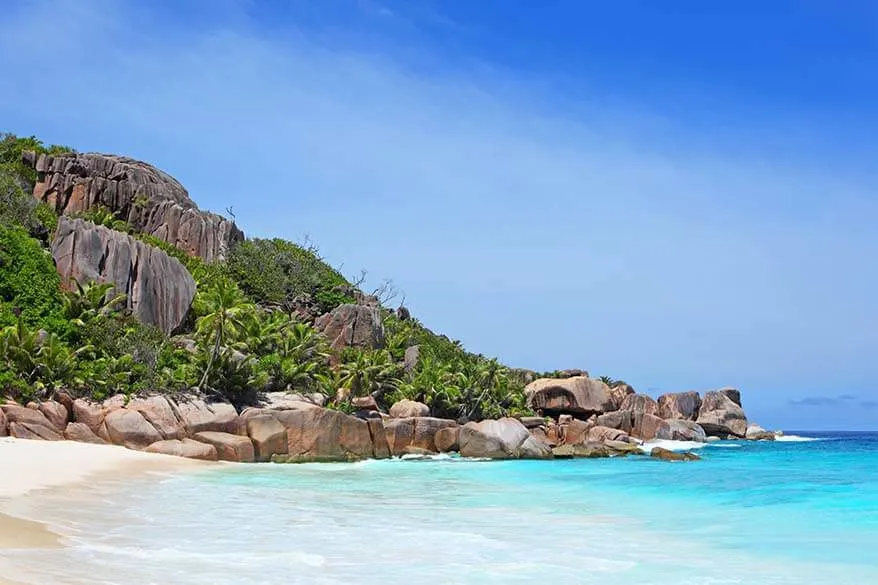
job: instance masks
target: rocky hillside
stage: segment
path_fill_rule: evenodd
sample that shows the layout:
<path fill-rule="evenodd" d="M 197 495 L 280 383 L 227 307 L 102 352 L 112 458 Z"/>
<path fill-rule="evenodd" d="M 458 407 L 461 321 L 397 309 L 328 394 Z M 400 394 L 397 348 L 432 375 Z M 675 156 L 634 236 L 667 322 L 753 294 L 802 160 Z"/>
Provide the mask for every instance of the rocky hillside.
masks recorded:
<path fill-rule="evenodd" d="M 136 231 L 152 235 L 192 255 L 211 261 L 225 258 L 233 244 L 243 240 L 244 236 L 234 223 L 216 214 L 200 211 L 183 186 L 172 177 L 148 164 L 125 157 L 93 153 L 83 154 L 73 152 L 54 155 L 25 151 L 22 162 L 36 171 L 36 181 L 33 190 L 33 197 L 49 205 L 59 215 L 70 215 L 103 207 L 127 223 Z"/>
<path fill-rule="evenodd" d="M 390 307 L 381 290 L 363 291 L 322 260 L 316 248 L 279 240 L 247 240 L 232 220 L 198 209 L 180 182 L 146 163 L 114 155 L 76 153 L 63 147 L 47 147 L 35 139 L 4 135 L 0 146 L 0 393 L 8 403 L 1 408 L 0 432 L 20 437 L 98 441 L 196 457 L 241 460 L 339 460 L 455 450 L 468 455 L 494 457 L 595 456 L 630 452 L 638 442 L 658 438 L 704 441 L 709 437 L 774 437 L 748 424 L 737 390 L 667 394 L 655 400 L 622 383 L 594 378 L 579 369 L 545 374 L 507 367 L 423 326 L 405 307 Z"/>

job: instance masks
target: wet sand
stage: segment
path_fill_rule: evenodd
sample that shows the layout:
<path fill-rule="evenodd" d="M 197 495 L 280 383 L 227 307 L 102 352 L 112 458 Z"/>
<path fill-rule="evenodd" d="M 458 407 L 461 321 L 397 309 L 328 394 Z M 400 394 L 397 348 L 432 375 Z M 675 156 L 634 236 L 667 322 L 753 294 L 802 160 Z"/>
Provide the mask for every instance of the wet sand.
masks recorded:
<path fill-rule="evenodd" d="M 51 490 L 61 490 L 77 484 L 141 477 L 147 473 L 188 472 L 207 469 L 218 464 L 130 450 L 120 446 L 97 445 L 64 441 L 53 442 L 21 440 L 6 437 L 0 439 L 0 550 L 36 548 L 59 548 L 64 546 L 63 538 L 53 530 L 51 518 L 41 522 L 16 516 L 13 510 L 35 494 Z M 15 580 L 18 575 L 0 566 L 0 585 L 19 585 Z"/>

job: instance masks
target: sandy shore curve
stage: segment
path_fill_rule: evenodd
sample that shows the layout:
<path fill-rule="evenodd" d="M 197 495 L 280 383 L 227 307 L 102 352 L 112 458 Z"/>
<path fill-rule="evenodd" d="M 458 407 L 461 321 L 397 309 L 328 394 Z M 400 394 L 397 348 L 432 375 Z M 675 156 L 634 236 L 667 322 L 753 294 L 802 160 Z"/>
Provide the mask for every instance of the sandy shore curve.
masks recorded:
<path fill-rule="evenodd" d="M 9 509 L 16 501 L 38 491 L 62 488 L 80 483 L 139 476 L 151 472 L 181 472 L 207 469 L 218 464 L 164 455 L 133 451 L 120 446 L 88 444 L 69 441 L 48 441 L 26 440 L 5 437 L 0 439 L 0 549 L 40 547 L 49 548 L 62 546 L 61 538 L 48 525 L 9 514 Z M 0 584 L 7 583 L 16 576 L 0 574 Z"/>

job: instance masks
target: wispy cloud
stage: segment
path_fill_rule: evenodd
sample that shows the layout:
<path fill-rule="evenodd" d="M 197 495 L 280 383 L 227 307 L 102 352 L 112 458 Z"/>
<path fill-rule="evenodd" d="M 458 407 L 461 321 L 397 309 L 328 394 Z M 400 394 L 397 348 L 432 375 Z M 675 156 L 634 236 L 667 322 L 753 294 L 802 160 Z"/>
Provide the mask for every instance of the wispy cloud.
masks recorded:
<path fill-rule="evenodd" d="M 836 396 L 816 396 L 790 400 L 788 404 L 792 406 L 801 407 L 845 407 L 854 406 L 866 409 L 872 409 L 878 407 L 878 401 L 870 400 L 862 400 L 857 396 L 847 394 Z"/>

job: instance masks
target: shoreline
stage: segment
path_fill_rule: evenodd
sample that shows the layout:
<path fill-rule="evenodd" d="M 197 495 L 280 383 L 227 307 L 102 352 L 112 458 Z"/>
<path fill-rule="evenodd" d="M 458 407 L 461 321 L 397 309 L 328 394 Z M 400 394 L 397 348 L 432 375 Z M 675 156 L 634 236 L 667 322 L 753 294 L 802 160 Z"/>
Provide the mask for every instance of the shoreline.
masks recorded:
<path fill-rule="evenodd" d="M 38 548 L 60 548 L 64 546 L 63 535 L 53 529 L 51 521 L 35 520 L 17 515 L 13 509 L 40 494 L 86 483 L 135 479 L 151 473 L 190 472 L 213 468 L 219 463 L 193 460 L 180 457 L 136 451 L 113 445 L 99 445 L 69 441 L 47 441 L 19 439 L 5 437 L 0 440 L 0 460 L 4 473 L 0 485 L 0 550 Z M 14 576 L 2 574 L 0 584 L 10 583 Z"/>

